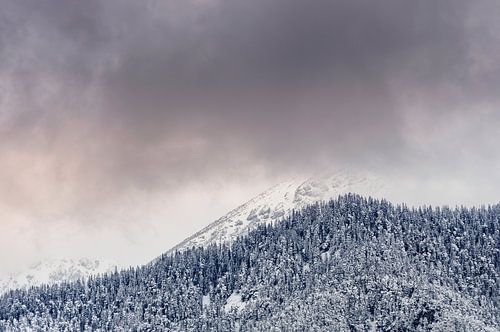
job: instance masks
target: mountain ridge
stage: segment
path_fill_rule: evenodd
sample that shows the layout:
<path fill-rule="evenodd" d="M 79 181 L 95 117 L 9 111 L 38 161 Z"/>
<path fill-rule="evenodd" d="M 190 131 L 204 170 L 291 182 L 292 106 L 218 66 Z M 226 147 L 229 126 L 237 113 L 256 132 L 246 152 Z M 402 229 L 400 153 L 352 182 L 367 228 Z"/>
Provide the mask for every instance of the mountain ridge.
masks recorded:
<path fill-rule="evenodd" d="M 25 289 L 36 286 L 58 284 L 64 282 L 70 282 L 85 279 L 92 275 L 102 274 L 114 271 L 117 265 L 103 260 L 94 260 L 87 258 L 79 258 L 77 259 L 56 259 L 41 261 L 32 265 L 25 270 L 15 274 L 10 275 L 0 279 L 0 295 L 14 289 Z"/>
<path fill-rule="evenodd" d="M 307 177 L 298 177 L 280 183 L 273 186 L 239 206 L 173 247 L 167 252 L 172 253 L 177 250 L 182 250 L 194 246 L 204 246 L 216 243 L 229 243 L 239 236 L 243 235 L 260 224 L 269 224 L 280 220 L 290 215 L 293 210 L 299 210 L 312 203 L 330 200 L 343 194 L 350 193 L 377 197 L 385 186 L 379 178 L 370 173 L 360 173 L 344 169 L 334 172 L 329 172 Z"/>
<path fill-rule="evenodd" d="M 348 192 L 376 195 L 383 186 L 379 178 L 369 173 L 357 173 L 345 168 L 334 172 L 326 172 L 306 177 L 295 177 L 272 186 L 229 212 L 212 223 L 182 241 L 166 252 L 171 253 L 177 250 L 184 250 L 191 246 L 204 246 L 215 243 L 231 242 L 263 223 L 270 224 L 288 216 L 294 210 L 298 210 L 312 203 L 331 199 Z M 54 284 L 86 278 L 93 275 L 112 272 L 117 265 L 103 260 L 93 260 L 86 258 L 79 259 L 65 259 L 41 261 L 18 273 L 10 275 L 0 279 L 0 295 L 12 289 Z"/>

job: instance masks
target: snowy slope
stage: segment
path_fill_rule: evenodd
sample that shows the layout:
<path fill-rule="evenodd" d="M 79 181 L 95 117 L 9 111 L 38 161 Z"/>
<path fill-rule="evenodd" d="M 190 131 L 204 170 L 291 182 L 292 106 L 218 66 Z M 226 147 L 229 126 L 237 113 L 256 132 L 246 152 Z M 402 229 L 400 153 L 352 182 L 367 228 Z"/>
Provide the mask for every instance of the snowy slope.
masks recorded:
<path fill-rule="evenodd" d="M 295 179 L 278 184 L 238 207 L 179 244 L 169 251 L 182 250 L 195 246 L 204 246 L 214 243 L 230 242 L 254 228 L 260 224 L 277 221 L 287 216 L 295 209 L 300 209 L 315 202 L 328 200 L 349 192 L 358 194 L 375 196 L 379 195 L 383 188 L 380 179 L 368 173 L 361 174 L 345 170 L 330 174 L 316 176 L 304 179 Z"/>
<path fill-rule="evenodd" d="M 46 261 L 35 264 L 25 271 L 2 279 L 0 279 L 0 295 L 8 291 L 8 290 L 20 288 L 28 288 L 32 286 L 38 286 L 44 284 L 54 284 L 66 281 L 75 281 L 93 275 L 114 271 L 116 265 L 106 262 L 84 258 L 80 259 L 66 259 Z"/>

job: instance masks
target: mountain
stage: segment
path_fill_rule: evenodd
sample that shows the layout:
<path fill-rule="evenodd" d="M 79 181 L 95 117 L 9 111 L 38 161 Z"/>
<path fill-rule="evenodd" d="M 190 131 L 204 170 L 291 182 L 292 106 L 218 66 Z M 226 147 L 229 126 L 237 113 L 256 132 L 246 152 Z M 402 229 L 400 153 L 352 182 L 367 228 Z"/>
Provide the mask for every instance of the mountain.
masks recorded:
<path fill-rule="evenodd" d="M 387 201 L 347 194 L 330 201 L 309 205 L 274 224 L 261 223 L 230 243 L 191 248 L 164 255 L 150 265 L 90 278 L 85 282 L 65 283 L 48 287 L 12 291 L 0 297 L 0 330 L 15 331 L 239 331 L 500 331 L 500 205 L 477 208 L 410 208 L 405 205 L 394 205 Z"/>
<path fill-rule="evenodd" d="M 346 170 L 323 174 L 306 178 L 296 178 L 276 185 L 231 211 L 227 214 L 173 248 L 169 251 L 182 250 L 195 246 L 205 246 L 215 243 L 228 243 L 256 228 L 259 224 L 270 224 L 286 217 L 294 210 L 299 210 L 317 201 L 326 201 L 345 193 L 352 192 L 368 195 L 376 196 L 384 186 L 378 178 L 368 173 L 357 173 Z M 27 288 L 44 284 L 54 284 L 66 281 L 74 281 L 93 275 L 113 271 L 115 267 L 113 263 L 83 258 L 81 259 L 64 259 L 38 262 L 20 273 L 6 277 L 0 279 L 0 295 L 11 289 L 22 288 Z"/>
<path fill-rule="evenodd" d="M 97 260 L 92 260 L 85 258 L 79 259 L 71 259 L 49 260 L 37 263 L 31 266 L 26 271 L 0 279 L 0 295 L 10 290 L 21 288 L 25 289 L 30 287 L 39 286 L 43 284 L 47 285 L 56 284 L 64 282 L 70 282 L 83 279 L 91 275 L 101 274 L 115 270 L 115 265 L 110 263 Z"/>
<path fill-rule="evenodd" d="M 287 217 L 295 210 L 300 210 L 309 205 L 321 201 L 327 201 L 349 192 L 377 197 L 385 187 L 379 178 L 369 173 L 358 173 L 346 170 L 328 174 L 324 174 L 302 179 L 293 179 L 274 186 L 235 209 L 171 249 L 170 252 L 200 246 L 205 246 L 216 243 L 229 243 L 262 224 L 270 224 Z"/>

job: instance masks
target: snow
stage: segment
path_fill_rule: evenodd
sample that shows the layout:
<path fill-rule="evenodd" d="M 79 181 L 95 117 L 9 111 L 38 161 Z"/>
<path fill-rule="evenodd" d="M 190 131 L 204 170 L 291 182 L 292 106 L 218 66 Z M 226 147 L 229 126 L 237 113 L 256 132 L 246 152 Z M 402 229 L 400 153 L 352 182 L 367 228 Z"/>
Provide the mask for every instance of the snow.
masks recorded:
<path fill-rule="evenodd" d="M 240 294 L 236 293 L 232 293 L 228 298 L 224 307 L 224 311 L 228 313 L 234 309 L 239 313 L 240 312 L 245 308 L 246 304 L 246 303 L 242 301 L 242 298 Z"/>
<path fill-rule="evenodd" d="M 376 177 L 368 173 L 361 174 L 346 170 L 307 178 L 292 179 L 274 186 L 235 209 L 173 248 L 169 252 L 177 250 L 181 251 L 194 246 L 205 246 L 216 243 L 229 243 L 253 229 L 260 224 L 268 224 L 276 222 L 290 215 L 293 210 L 298 210 L 316 202 L 329 200 L 350 192 L 365 195 L 377 196 L 383 187 L 380 180 Z"/>
<path fill-rule="evenodd" d="M 204 295 L 202 298 L 202 304 L 203 308 L 210 306 L 211 302 L 210 297 L 209 295 Z"/>
<path fill-rule="evenodd" d="M 49 260 L 37 263 L 31 266 L 26 270 L 0 279 L 0 295 L 12 289 L 27 288 L 44 284 L 55 284 L 67 281 L 74 281 L 85 278 L 91 275 L 101 274 L 114 271 L 116 264 L 97 260 L 91 260 L 84 257 L 79 259 L 71 259 Z"/>

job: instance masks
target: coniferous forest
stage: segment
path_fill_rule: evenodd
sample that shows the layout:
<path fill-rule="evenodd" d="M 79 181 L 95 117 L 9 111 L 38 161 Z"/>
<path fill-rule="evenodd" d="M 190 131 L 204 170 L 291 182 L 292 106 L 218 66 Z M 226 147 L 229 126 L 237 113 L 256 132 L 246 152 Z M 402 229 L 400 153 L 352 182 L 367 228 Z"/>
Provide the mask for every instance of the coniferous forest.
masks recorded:
<path fill-rule="evenodd" d="M 274 225 L 260 226 L 232 243 L 192 249 L 163 256 L 148 265 L 91 278 L 85 281 L 11 291 L 0 298 L 0 330 L 17 331 L 232 331 L 498 331 L 500 327 L 499 293 L 500 241 L 500 205 L 477 208 L 414 208 L 350 194 L 329 202 L 309 206 Z"/>

